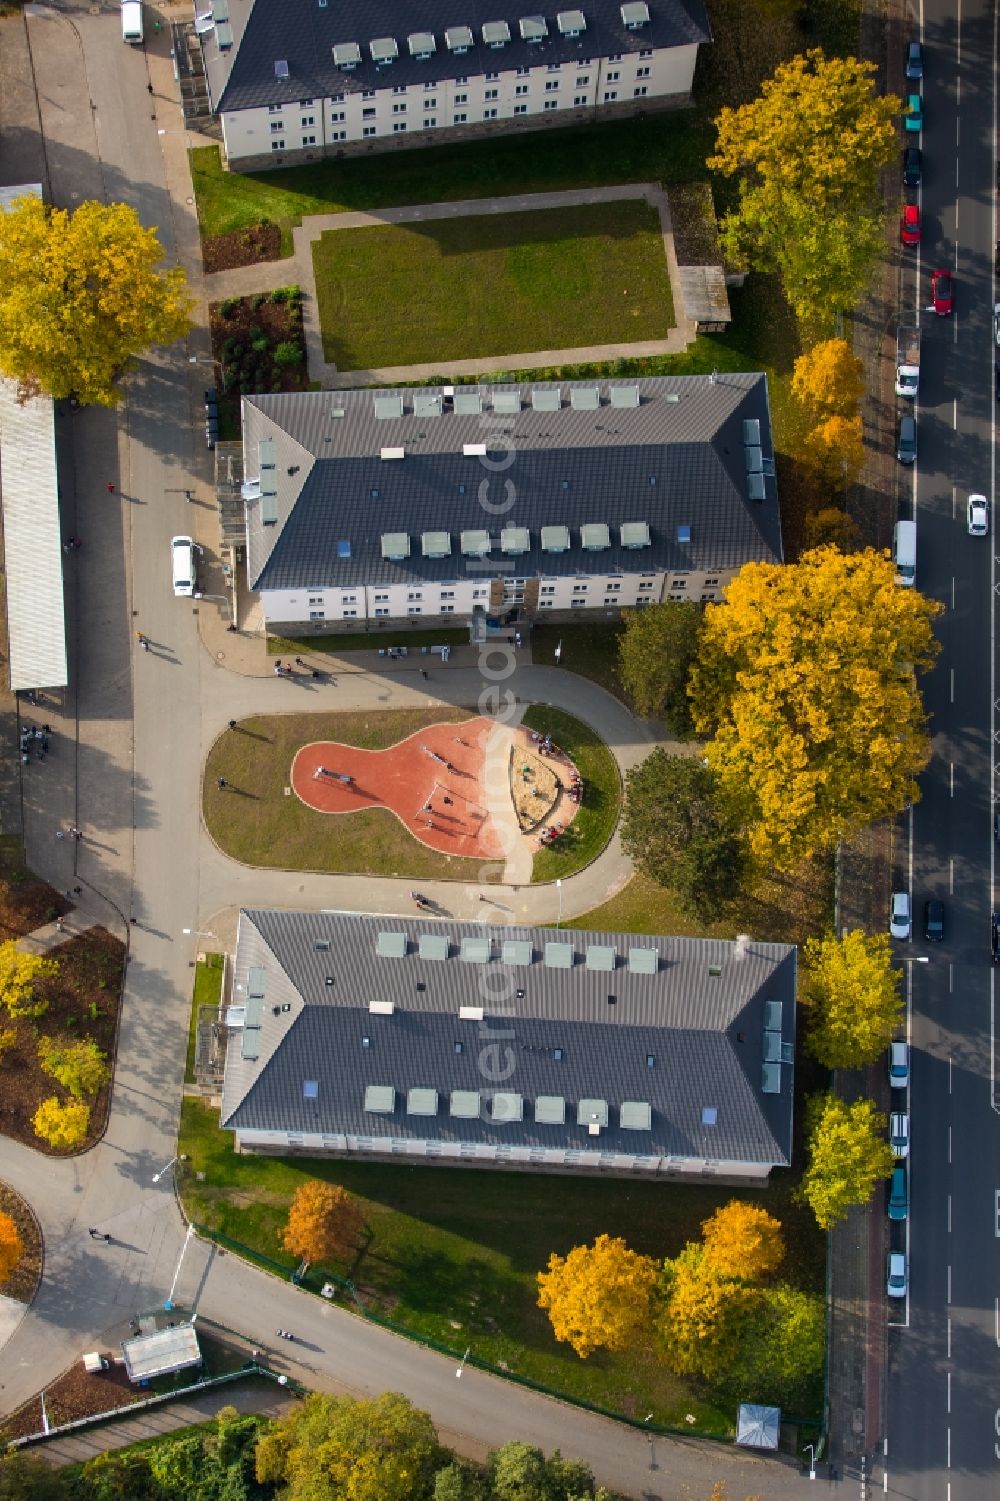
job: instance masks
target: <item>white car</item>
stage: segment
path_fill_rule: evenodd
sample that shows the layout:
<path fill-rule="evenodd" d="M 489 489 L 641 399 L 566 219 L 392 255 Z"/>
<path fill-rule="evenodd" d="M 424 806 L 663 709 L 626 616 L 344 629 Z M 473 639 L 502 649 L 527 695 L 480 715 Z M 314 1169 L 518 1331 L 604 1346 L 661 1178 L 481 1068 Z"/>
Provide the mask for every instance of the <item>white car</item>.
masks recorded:
<path fill-rule="evenodd" d="M 907 1112 L 892 1112 L 889 1118 L 889 1144 L 894 1157 L 902 1160 L 908 1156 L 909 1148 L 909 1117 Z"/>
<path fill-rule="evenodd" d="M 967 524 L 969 534 L 973 536 L 988 536 L 990 526 L 989 503 L 985 495 L 979 494 L 972 494 L 968 497 L 967 508 Z"/>
<path fill-rule="evenodd" d="M 887 1295 L 892 1298 L 904 1298 L 907 1291 L 907 1267 L 905 1254 L 898 1252 L 889 1252 L 887 1258 Z"/>
<path fill-rule="evenodd" d="M 898 891 L 893 893 L 891 900 L 889 932 L 893 938 L 904 940 L 909 939 L 911 935 L 911 908 L 909 894 L 905 891 Z"/>
<path fill-rule="evenodd" d="M 888 1075 L 890 1088 L 907 1088 L 909 1081 L 909 1070 L 908 1047 L 907 1043 L 903 1041 L 891 1041 L 889 1052 Z"/>
<path fill-rule="evenodd" d="M 993 319 L 993 335 L 995 344 L 1000 348 L 1000 303 L 994 304 Z"/>

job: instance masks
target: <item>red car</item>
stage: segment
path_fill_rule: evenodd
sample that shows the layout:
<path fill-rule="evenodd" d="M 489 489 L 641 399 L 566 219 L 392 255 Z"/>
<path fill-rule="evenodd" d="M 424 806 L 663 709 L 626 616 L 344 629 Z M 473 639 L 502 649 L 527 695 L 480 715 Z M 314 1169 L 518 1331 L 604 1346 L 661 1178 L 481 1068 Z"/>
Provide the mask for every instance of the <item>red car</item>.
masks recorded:
<path fill-rule="evenodd" d="M 917 204 L 907 203 L 904 207 L 901 219 L 900 230 L 900 236 L 902 244 L 909 247 L 918 245 L 921 237 L 921 227 L 920 210 Z"/>
<path fill-rule="evenodd" d="M 931 293 L 933 312 L 939 316 L 945 316 L 953 314 L 953 279 L 950 271 L 939 269 L 933 272 L 931 278 Z"/>

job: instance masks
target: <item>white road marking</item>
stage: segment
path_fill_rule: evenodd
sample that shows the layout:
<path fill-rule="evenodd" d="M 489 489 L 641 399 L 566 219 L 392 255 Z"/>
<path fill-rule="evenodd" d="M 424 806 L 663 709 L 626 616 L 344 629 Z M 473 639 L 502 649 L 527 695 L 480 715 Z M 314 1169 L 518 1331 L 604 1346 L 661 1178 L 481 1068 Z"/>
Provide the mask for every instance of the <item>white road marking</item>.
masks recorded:
<path fill-rule="evenodd" d="M 953 896 L 954 894 L 954 857 L 951 857 L 949 861 L 949 894 Z M 952 967 L 949 963 L 949 969 Z"/>
<path fill-rule="evenodd" d="M 949 993 L 953 993 L 953 964 L 949 961 Z"/>
<path fill-rule="evenodd" d="M 947 1197 L 947 1231 L 950 1235 L 952 1231 L 952 1197 L 949 1193 Z"/>
<path fill-rule="evenodd" d="M 946 1373 L 947 1389 L 947 1412 L 951 1414 L 951 1372 Z"/>
<path fill-rule="evenodd" d="M 953 400 L 953 427 L 957 432 L 957 398 Z"/>
<path fill-rule="evenodd" d="M 1000 1239 L 1000 1191 L 995 1191 L 995 1237 Z"/>
<path fill-rule="evenodd" d="M 950 762 L 950 796 L 954 798 L 954 762 Z"/>
<path fill-rule="evenodd" d="M 997 1346 L 1000 1347 L 1000 1297 L 995 1298 L 995 1337 Z"/>
<path fill-rule="evenodd" d="M 949 1307 L 952 1301 L 952 1269 L 950 1263 L 947 1268 L 947 1293 L 946 1302 Z"/>
<path fill-rule="evenodd" d="M 949 1056 L 948 1065 L 948 1091 L 950 1096 L 952 1092 L 953 1072 L 953 1061 L 951 1056 Z"/>
<path fill-rule="evenodd" d="M 951 1322 L 950 1317 L 946 1320 L 947 1342 L 947 1358 L 951 1359 Z"/>
<path fill-rule="evenodd" d="M 955 697 L 955 675 L 954 668 L 950 668 L 950 702 L 954 705 Z"/>
<path fill-rule="evenodd" d="M 951 1465 L 951 1434 L 950 1423 L 946 1429 L 947 1443 L 946 1468 L 950 1469 Z"/>
<path fill-rule="evenodd" d="M 952 1128 L 949 1124 L 948 1131 L 948 1164 L 951 1165 L 952 1161 Z"/>

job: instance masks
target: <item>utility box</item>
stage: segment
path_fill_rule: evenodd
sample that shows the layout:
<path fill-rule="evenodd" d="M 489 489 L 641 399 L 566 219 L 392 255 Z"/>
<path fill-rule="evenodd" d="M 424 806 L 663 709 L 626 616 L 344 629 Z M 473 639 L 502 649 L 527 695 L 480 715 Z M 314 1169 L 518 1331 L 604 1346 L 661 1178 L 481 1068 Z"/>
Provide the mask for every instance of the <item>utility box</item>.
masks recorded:
<path fill-rule="evenodd" d="M 103 1355 L 97 1351 L 84 1354 L 83 1359 L 83 1366 L 86 1373 L 91 1374 L 97 1374 L 109 1369 L 109 1360 Z"/>

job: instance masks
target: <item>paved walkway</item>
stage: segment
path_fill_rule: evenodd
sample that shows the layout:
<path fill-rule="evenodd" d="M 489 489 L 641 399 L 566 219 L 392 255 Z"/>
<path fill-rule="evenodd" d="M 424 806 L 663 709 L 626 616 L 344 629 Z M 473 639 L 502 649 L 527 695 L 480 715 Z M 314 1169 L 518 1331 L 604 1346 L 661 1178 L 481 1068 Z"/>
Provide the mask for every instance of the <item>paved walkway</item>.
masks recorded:
<path fill-rule="evenodd" d="M 638 358 L 682 352 L 696 335 L 694 325 L 683 318 L 683 301 L 667 196 L 656 183 L 636 183 L 608 187 L 405 206 L 370 212 L 353 212 L 308 216 L 293 231 L 293 257 L 204 276 L 205 295 L 213 302 L 296 283 L 304 293 L 303 319 L 309 377 L 327 389 L 484 375 L 506 370 L 544 369 L 556 366 L 607 362 L 622 358 Z M 395 224 L 403 225 L 459 218 L 541 212 L 562 207 L 645 200 L 659 215 L 677 325 L 665 339 L 538 351 L 489 353 L 477 358 L 348 371 L 341 371 L 325 359 L 318 313 L 312 247 L 323 233 Z"/>

